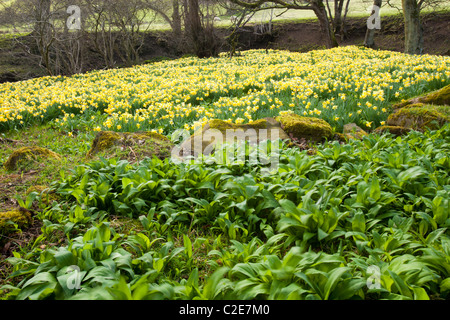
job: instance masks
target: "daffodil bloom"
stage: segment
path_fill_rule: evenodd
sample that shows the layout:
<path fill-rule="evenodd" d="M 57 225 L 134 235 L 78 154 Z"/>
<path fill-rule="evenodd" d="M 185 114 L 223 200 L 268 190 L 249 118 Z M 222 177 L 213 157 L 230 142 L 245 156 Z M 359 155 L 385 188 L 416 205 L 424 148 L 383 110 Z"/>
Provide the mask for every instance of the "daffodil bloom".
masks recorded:
<path fill-rule="evenodd" d="M 314 51 L 316 63 L 311 64 L 311 54 L 274 50 L 250 50 L 245 52 L 245 59 L 229 59 L 223 55 L 217 59 L 202 59 L 192 58 L 122 69 L 94 71 L 74 77 L 46 77 L 13 83 L 0 84 L 0 129 L 9 128 L 23 120 L 24 125 L 54 117 L 58 126 L 76 126 L 80 118 L 91 122 L 92 127 L 122 130 L 129 127 L 164 132 L 163 128 L 169 132 L 181 127 L 192 128 L 205 125 L 211 118 L 231 119 L 245 122 L 291 110 L 299 114 L 320 117 L 329 122 L 351 120 L 363 124 L 383 120 L 390 97 L 409 96 L 420 90 L 434 89 L 437 82 L 441 84 L 450 83 L 450 57 L 423 55 L 411 56 L 402 53 L 347 46 L 328 50 Z M 97 111 L 105 118 L 98 124 Z"/>

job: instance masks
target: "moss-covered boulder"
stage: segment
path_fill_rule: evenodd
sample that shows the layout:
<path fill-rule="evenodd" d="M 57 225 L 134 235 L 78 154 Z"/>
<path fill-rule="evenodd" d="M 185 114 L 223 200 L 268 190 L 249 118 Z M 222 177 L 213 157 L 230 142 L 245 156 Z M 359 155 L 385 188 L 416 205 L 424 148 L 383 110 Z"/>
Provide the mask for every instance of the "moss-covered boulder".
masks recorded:
<path fill-rule="evenodd" d="M 106 157 L 118 157 L 123 159 L 127 159 L 131 161 L 146 157 L 156 156 L 162 159 L 170 156 L 170 152 L 173 147 L 171 140 L 163 135 L 153 132 L 138 132 L 132 133 L 124 132 L 102 131 L 97 134 L 87 155 L 88 158 L 92 157 L 97 154 L 101 153 Z"/>
<path fill-rule="evenodd" d="M 203 128 L 196 131 L 190 138 L 185 140 L 178 149 L 180 151 L 173 156 L 179 157 L 192 156 L 196 157 L 200 154 L 208 155 L 212 153 L 217 143 L 225 143 L 235 141 L 247 141 L 253 144 L 266 140 L 289 140 L 289 137 L 282 128 L 280 123 L 272 118 L 265 118 L 246 124 L 235 124 L 227 121 L 216 119 L 210 120 Z"/>
<path fill-rule="evenodd" d="M 334 139 L 332 139 L 341 143 L 347 143 L 349 139 L 347 135 L 343 134 L 344 133 L 335 132 L 334 137 Z"/>
<path fill-rule="evenodd" d="M 354 123 L 351 123 L 344 125 L 343 132 L 343 134 L 347 139 L 362 140 L 366 135 L 367 137 L 368 133 Z"/>
<path fill-rule="evenodd" d="M 405 135 L 412 130 L 409 128 L 398 126 L 393 126 L 385 125 L 379 127 L 374 130 L 374 133 L 378 134 L 389 133 L 390 133 L 396 136 L 401 136 Z"/>
<path fill-rule="evenodd" d="M 333 137 L 333 129 L 327 122 L 322 119 L 311 117 L 305 117 L 295 114 L 290 114 L 277 117 L 276 120 L 280 122 L 284 131 L 288 134 L 291 139 L 297 139 L 295 140 L 305 139 L 312 142 L 320 142 Z"/>
<path fill-rule="evenodd" d="M 15 211 L 0 212 L 0 234 L 5 234 L 15 229 L 13 224 L 16 224 L 19 229 L 23 228 L 27 226 L 31 223 L 32 219 L 31 214 L 26 210 L 13 210 Z"/>
<path fill-rule="evenodd" d="M 443 106 L 429 105 L 421 103 L 417 103 L 398 109 L 389 116 L 387 122 L 387 126 L 392 126 L 409 128 L 414 130 L 423 131 L 427 128 L 433 130 L 441 127 L 450 120 L 450 106 Z"/>
<path fill-rule="evenodd" d="M 51 158 L 59 160 L 60 156 L 56 153 L 50 150 L 40 147 L 35 146 L 31 147 L 23 147 L 16 150 L 12 153 L 4 164 L 5 170 L 12 171 L 16 169 L 21 161 L 31 160 L 38 161 L 44 158 Z"/>
<path fill-rule="evenodd" d="M 50 187 L 42 185 L 33 185 L 26 190 L 26 195 L 30 195 L 29 194 L 34 192 L 38 194 L 41 199 L 43 203 L 47 204 L 47 205 L 52 202 L 58 200 L 58 197 L 55 190 L 52 190 Z"/>
<path fill-rule="evenodd" d="M 394 109 L 397 109 L 416 104 L 420 103 L 432 105 L 445 105 L 450 106 L 450 84 L 440 89 L 427 94 L 409 99 L 410 100 L 403 101 L 394 105 Z"/>

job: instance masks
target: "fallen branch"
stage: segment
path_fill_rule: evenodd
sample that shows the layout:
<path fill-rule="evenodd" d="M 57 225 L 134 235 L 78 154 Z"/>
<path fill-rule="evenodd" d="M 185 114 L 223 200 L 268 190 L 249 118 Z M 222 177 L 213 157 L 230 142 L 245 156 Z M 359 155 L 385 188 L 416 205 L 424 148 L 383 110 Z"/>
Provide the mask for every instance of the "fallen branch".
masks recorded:
<path fill-rule="evenodd" d="M 23 144 L 21 141 L 17 140 L 15 140 L 7 138 L 1 138 L 0 136 L 0 143 L 4 144 L 8 143 Z"/>

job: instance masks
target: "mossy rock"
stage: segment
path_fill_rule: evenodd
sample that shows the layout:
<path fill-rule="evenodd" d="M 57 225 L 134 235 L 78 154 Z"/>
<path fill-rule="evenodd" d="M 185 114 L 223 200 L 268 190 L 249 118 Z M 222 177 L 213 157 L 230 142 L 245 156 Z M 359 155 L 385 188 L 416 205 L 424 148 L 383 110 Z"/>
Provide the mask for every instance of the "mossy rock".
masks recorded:
<path fill-rule="evenodd" d="M 410 100 L 403 101 L 394 105 L 394 109 L 397 109 L 416 104 L 420 103 L 432 105 L 445 105 L 450 106 L 450 84 L 440 89 L 427 94 L 409 99 Z"/>
<path fill-rule="evenodd" d="M 344 135 L 347 139 L 362 140 L 366 135 L 367 137 L 368 133 L 354 123 L 351 123 L 344 125 L 343 132 Z"/>
<path fill-rule="evenodd" d="M 170 156 L 170 152 L 173 147 L 173 144 L 170 139 L 158 133 L 152 132 L 145 132 L 125 133 L 109 131 L 102 131 L 97 134 L 87 155 L 88 158 L 100 153 L 104 153 L 106 157 L 114 157 L 116 156 L 123 159 L 132 157 L 137 158 L 150 157 L 155 156 L 162 159 Z"/>
<path fill-rule="evenodd" d="M 450 120 L 450 106 L 444 106 L 426 105 L 421 103 L 417 103 L 398 109 L 388 117 L 387 124 L 389 126 L 405 127 L 411 129 L 421 131 L 428 129 L 434 130 L 441 127 Z"/>
<path fill-rule="evenodd" d="M 412 131 L 410 130 L 412 129 L 399 126 L 394 126 L 384 125 L 386 126 L 381 126 L 375 129 L 374 132 L 375 133 L 377 134 L 390 133 L 396 136 L 401 136 L 405 135 L 409 132 Z"/>
<path fill-rule="evenodd" d="M 17 225 L 18 228 L 21 229 L 29 225 L 32 220 L 31 215 L 28 211 L 24 210 L 13 210 L 15 211 L 0 212 L 0 234 L 5 234 L 15 229 L 14 228 L 11 222 Z"/>
<path fill-rule="evenodd" d="M 265 118 L 246 124 L 236 124 L 226 121 L 218 119 L 210 120 L 203 128 L 198 130 L 188 139 L 184 141 L 180 147 L 180 154 L 175 154 L 175 156 L 185 157 L 191 155 L 196 157 L 200 154 L 208 155 L 212 153 L 217 142 L 216 137 L 223 143 L 234 141 L 247 141 L 253 144 L 257 144 L 262 141 L 267 140 L 289 140 L 289 137 L 282 128 L 280 123 L 272 118 Z M 182 154 L 187 150 L 191 150 L 186 154 Z"/>
<path fill-rule="evenodd" d="M 295 114 L 291 114 L 287 115 L 279 116 L 275 119 L 280 122 L 285 132 L 293 139 L 299 140 L 303 138 L 310 141 L 315 142 L 320 142 L 333 137 L 333 129 L 327 122 L 322 119 L 311 117 L 305 117 Z"/>
<path fill-rule="evenodd" d="M 12 171 L 16 169 L 21 161 L 26 160 L 39 160 L 39 158 L 51 158 L 55 159 L 60 160 L 60 156 L 56 153 L 52 151 L 45 148 L 34 146 L 36 147 L 23 147 L 14 151 L 12 153 L 4 164 L 5 170 Z"/>
<path fill-rule="evenodd" d="M 55 191 L 50 189 L 48 186 L 40 185 L 36 185 L 29 187 L 26 191 L 26 195 L 28 195 L 33 192 L 38 193 L 44 203 L 47 205 L 51 202 L 54 201 L 58 200 L 58 198 Z"/>
<path fill-rule="evenodd" d="M 347 135 L 344 135 L 346 134 L 336 132 L 334 135 L 334 140 L 344 143 L 348 142 L 349 139 Z"/>

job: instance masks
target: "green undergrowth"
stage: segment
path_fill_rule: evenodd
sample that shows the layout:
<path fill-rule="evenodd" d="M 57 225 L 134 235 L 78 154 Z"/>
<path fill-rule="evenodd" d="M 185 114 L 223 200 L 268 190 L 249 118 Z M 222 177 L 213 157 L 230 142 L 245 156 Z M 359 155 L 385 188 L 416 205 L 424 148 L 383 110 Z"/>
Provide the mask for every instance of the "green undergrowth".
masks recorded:
<path fill-rule="evenodd" d="M 439 130 L 422 132 L 412 131 L 403 137 L 370 134 L 361 140 L 350 140 L 347 145 L 334 141 L 319 145 L 314 156 L 298 149 L 282 147 L 276 171 L 255 161 L 219 164 L 207 159 L 201 163 L 174 163 L 169 159 L 148 158 L 138 163 L 115 159 L 101 159 L 76 166 L 70 174 L 64 174 L 50 186 L 60 199 L 49 206 L 42 206 L 33 218 L 42 221 L 41 235 L 25 250 L 17 251 L 7 261 L 11 270 L 6 283 L 1 289 L 3 296 L 12 299 L 363 299 L 448 299 L 450 290 L 450 209 L 450 124 Z M 59 245 L 42 245 L 56 242 L 57 237 Z"/>

